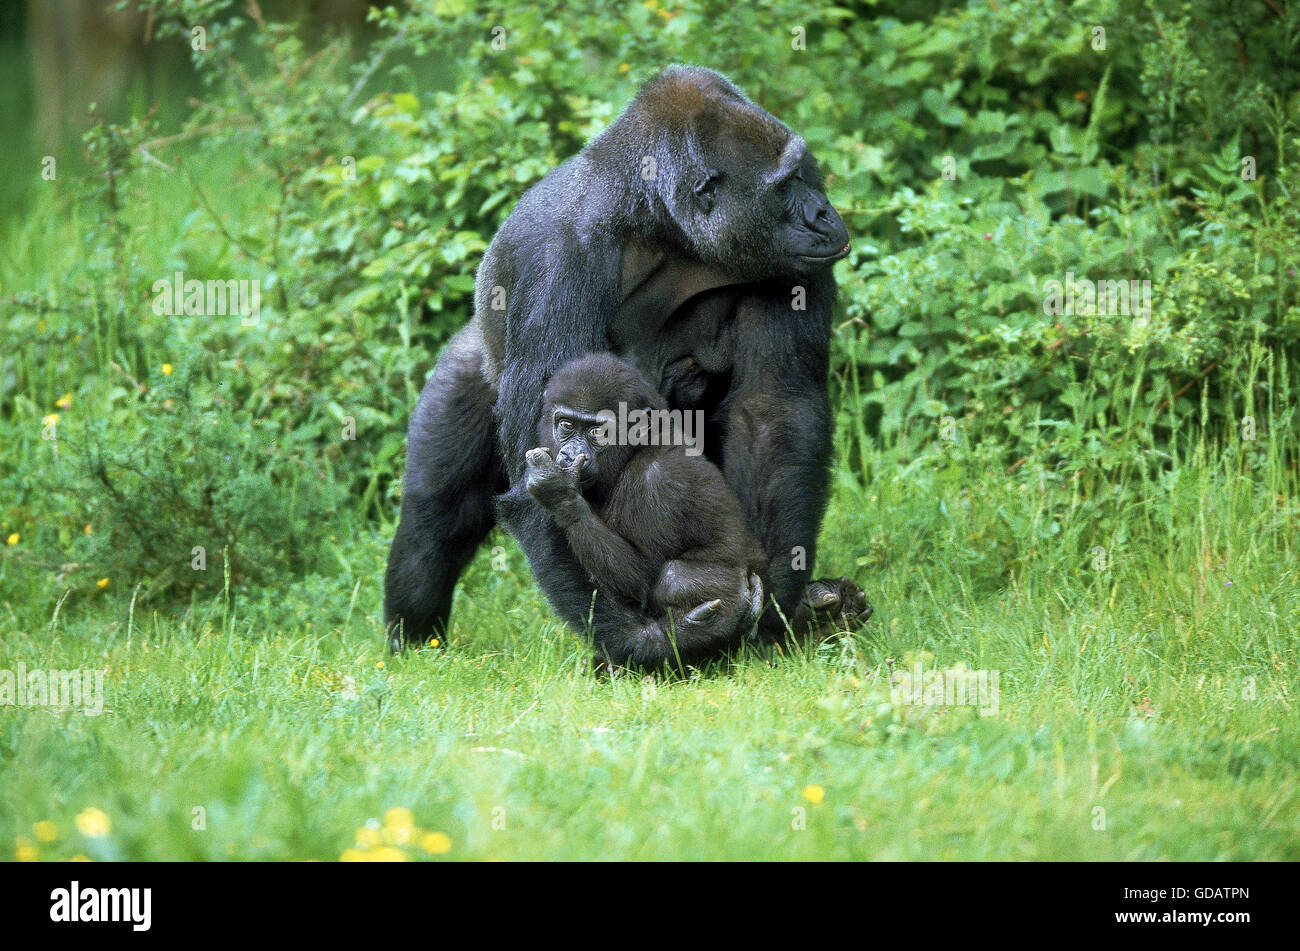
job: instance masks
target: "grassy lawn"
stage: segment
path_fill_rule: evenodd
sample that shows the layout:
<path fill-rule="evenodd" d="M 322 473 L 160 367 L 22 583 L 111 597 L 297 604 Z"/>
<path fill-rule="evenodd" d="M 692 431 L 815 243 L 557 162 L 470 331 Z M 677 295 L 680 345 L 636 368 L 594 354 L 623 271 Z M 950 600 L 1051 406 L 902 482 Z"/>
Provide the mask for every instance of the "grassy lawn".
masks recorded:
<path fill-rule="evenodd" d="M 493 536 L 461 586 L 449 647 L 386 657 L 377 616 L 387 531 L 362 531 L 336 547 L 339 571 L 248 600 L 222 598 L 182 619 L 131 607 L 129 593 L 112 590 L 26 629 L 6 602 L 0 667 L 106 669 L 102 715 L 18 706 L 0 708 L 0 840 L 45 859 L 323 859 L 377 855 L 463 859 L 1300 859 L 1296 653 L 1300 611 L 1300 565 L 1282 530 L 1295 504 L 1260 491 L 1269 474 L 1232 474 L 1233 466 L 1194 458 L 1129 517 L 1130 539 L 1105 562 L 1074 564 L 1064 544 L 1079 528 L 1066 520 L 1007 583 L 991 583 L 978 556 L 982 527 L 1002 519 L 1051 519 L 1040 501 L 987 482 L 974 491 L 940 473 L 905 472 L 882 456 L 866 489 L 840 488 L 827 525 L 822 565 L 856 567 L 878 609 L 867 628 L 787 656 L 748 655 L 688 677 L 597 679 L 588 670 L 586 649 L 548 613 L 510 539 Z M 922 703 L 888 690 L 889 671 L 914 665 L 998 672 L 997 711 Z M 83 835 L 76 818 L 89 808 L 103 810 L 112 826 L 108 835 Z M 40 841 L 33 826 L 48 820 L 58 829 L 55 841 Z"/>

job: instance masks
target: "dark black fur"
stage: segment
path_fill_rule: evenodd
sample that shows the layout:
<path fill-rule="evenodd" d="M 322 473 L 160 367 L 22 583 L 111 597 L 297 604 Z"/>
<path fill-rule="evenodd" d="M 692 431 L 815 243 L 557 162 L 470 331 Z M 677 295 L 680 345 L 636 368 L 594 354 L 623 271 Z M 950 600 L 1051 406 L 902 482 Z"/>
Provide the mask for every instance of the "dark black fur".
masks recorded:
<path fill-rule="evenodd" d="M 758 618 L 763 605 L 762 573 L 767 561 L 722 473 L 704 456 L 689 454 L 685 443 L 636 445 L 615 430 L 611 420 L 669 408 L 663 397 L 630 366 L 608 354 L 593 354 L 571 361 L 557 371 L 545 390 L 538 447 L 527 454 L 526 489 L 554 517 L 593 584 L 603 594 L 652 619 L 629 662 L 644 666 L 660 663 L 671 650 L 679 661 L 692 661 L 721 651 Z M 683 429 L 664 431 L 655 425 L 656 439 L 683 434 Z"/>
<path fill-rule="evenodd" d="M 708 415 L 707 456 L 720 466 L 767 558 L 763 584 L 787 618 L 793 617 L 808 584 L 827 493 L 831 443 L 827 385 L 834 262 L 847 252 L 847 231 L 824 195 L 816 164 L 800 139 L 715 72 L 674 66 L 646 85 L 616 122 L 526 193 L 487 249 L 477 275 L 475 318 L 450 343 L 423 392 L 411 423 L 402 513 L 387 569 L 385 617 L 392 647 L 421 642 L 446 626 L 455 579 L 493 523 L 492 494 L 515 487 L 499 501 L 497 516 L 523 548 L 539 584 L 559 614 L 578 631 L 589 627 L 597 650 L 615 663 L 653 653 L 645 641 L 657 620 L 604 596 L 592 603 L 592 585 L 553 518 L 522 487 L 526 451 L 534 445 L 546 379 L 569 359 L 592 352 L 612 350 L 654 383 L 675 409 L 703 409 Z M 774 639 L 783 631 L 779 612 L 766 611 L 759 634 Z"/>

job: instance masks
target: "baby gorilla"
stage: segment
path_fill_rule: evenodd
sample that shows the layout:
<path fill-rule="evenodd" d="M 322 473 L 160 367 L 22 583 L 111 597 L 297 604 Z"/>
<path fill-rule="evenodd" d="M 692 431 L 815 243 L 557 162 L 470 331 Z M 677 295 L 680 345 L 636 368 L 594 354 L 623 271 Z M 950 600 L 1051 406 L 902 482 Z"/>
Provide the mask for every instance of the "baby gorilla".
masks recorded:
<path fill-rule="evenodd" d="M 655 619 L 643 631 L 647 656 L 661 656 L 666 642 L 674 643 L 678 660 L 689 661 L 720 652 L 752 626 L 761 611 L 764 594 L 760 575 L 767 558 L 747 527 L 739 503 L 718 468 L 701 455 L 689 456 L 683 445 L 663 444 L 669 418 L 665 400 L 633 367 L 607 353 L 596 353 L 567 362 L 555 373 L 545 391 L 539 436 L 542 446 L 527 452 L 526 488 L 564 530 L 573 553 L 598 590 Z M 650 426 L 631 427 L 619 434 L 618 420 L 649 419 Z M 655 431 L 660 445 L 642 444 Z M 679 423 L 685 414 L 673 413 Z"/>

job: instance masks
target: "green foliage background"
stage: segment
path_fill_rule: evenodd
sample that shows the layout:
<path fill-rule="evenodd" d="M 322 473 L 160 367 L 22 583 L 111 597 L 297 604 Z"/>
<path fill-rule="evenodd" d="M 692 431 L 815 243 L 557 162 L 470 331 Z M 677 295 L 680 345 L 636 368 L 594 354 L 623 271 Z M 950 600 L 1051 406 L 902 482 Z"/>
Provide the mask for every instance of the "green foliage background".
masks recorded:
<path fill-rule="evenodd" d="M 270 22 L 242 2 L 156 2 L 160 41 L 191 45 L 191 24 L 205 24 L 206 48 L 191 52 L 205 91 L 184 128 L 160 130 L 148 119 L 96 126 L 86 137 L 87 172 L 41 192 L 41 215 L 76 216 L 80 227 L 65 265 L 6 280 L 0 414 L 14 441 L 43 460 L 40 478 L 10 469 L 7 524 L 55 561 L 97 566 L 65 582 L 109 570 L 156 590 L 195 583 L 160 569 L 145 550 L 190 548 L 156 539 L 69 542 L 107 504 L 156 505 L 164 484 L 204 495 L 155 530 L 235 553 L 236 583 L 313 563 L 325 522 L 304 533 L 301 511 L 350 509 L 366 519 L 391 520 L 399 489 L 405 419 L 441 342 L 468 318 L 478 256 L 519 195 L 613 117 L 642 81 L 670 61 L 699 62 L 722 70 L 806 137 L 823 162 L 832 196 L 855 236 L 855 252 L 839 269 L 843 292 L 834 350 L 841 476 L 860 485 L 873 449 L 896 446 L 905 458 L 1051 486 L 1093 520 L 1078 553 L 1106 534 L 1114 485 L 1158 479 L 1201 433 L 1232 434 L 1246 415 L 1292 429 L 1297 408 L 1275 397 L 1294 375 L 1300 320 L 1297 273 L 1297 16 L 1230 3 L 907 4 L 545 3 L 534 6 L 440 2 L 374 12 L 379 39 L 357 50 L 341 39 L 308 46 L 294 26 Z M 175 272 L 263 281 L 263 322 L 253 330 L 230 320 L 152 314 L 152 283 Z M 1095 280 L 1149 280 L 1155 290 L 1151 318 L 1044 315 L 1044 282 L 1071 274 Z M 220 464 L 230 454 L 239 473 L 291 492 L 243 492 L 238 506 L 204 500 L 229 485 Z M 1006 579 L 1032 542 L 1012 527 L 990 549 L 989 577 Z M 160 410 L 157 369 L 164 361 L 184 368 L 186 410 Z M 58 424 L 68 452 L 51 458 L 37 422 L 67 393 L 75 399 Z M 296 549 L 274 557 L 241 527 L 251 521 Z M 1235 448 L 1248 466 L 1272 450 L 1264 434 Z M 39 223 L 9 236 L 18 266 Z M 232 427 L 265 435 L 274 450 L 227 438 Z"/>

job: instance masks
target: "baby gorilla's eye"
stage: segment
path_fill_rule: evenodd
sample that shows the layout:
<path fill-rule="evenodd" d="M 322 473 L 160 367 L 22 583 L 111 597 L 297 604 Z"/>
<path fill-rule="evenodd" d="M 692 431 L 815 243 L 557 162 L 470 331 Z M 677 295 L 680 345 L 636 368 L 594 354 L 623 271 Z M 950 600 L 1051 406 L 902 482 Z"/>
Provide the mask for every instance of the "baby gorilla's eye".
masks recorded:
<path fill-rule="evenodd" d="M 557 433 L 565 439 L 570 438 L 575 432 L 574 427 L 567 421 L 561 421 L 557 426 Z"/>
<path fill-rule="evenodd" d="M 603 426 L 594 426 L 588 432 L 589 439 L 599 442 L 603 431 Z"/>

